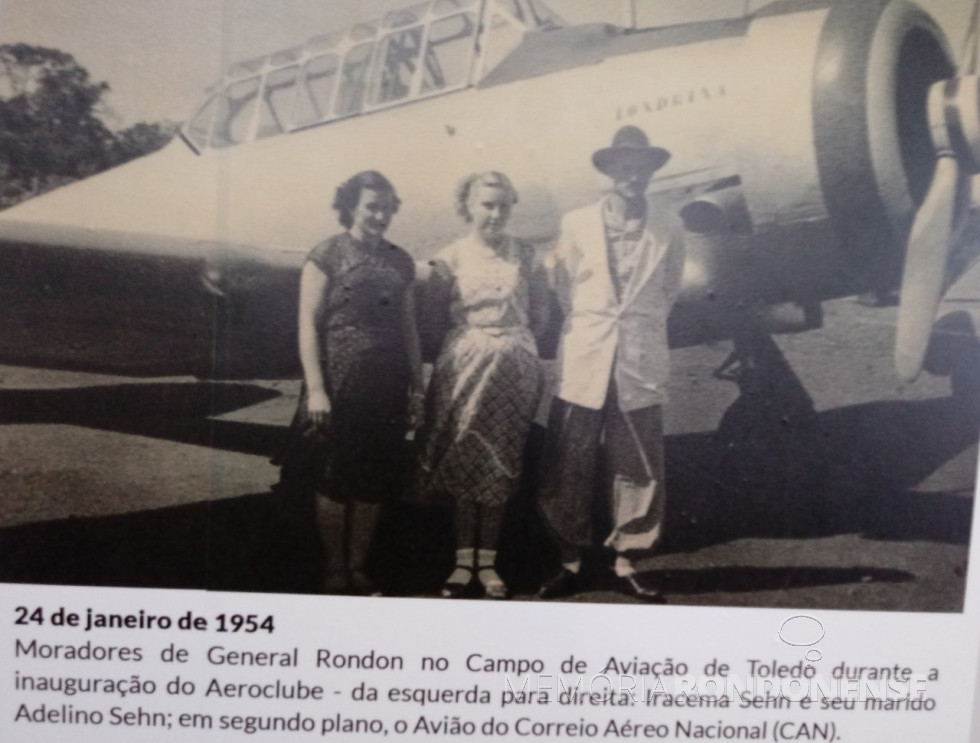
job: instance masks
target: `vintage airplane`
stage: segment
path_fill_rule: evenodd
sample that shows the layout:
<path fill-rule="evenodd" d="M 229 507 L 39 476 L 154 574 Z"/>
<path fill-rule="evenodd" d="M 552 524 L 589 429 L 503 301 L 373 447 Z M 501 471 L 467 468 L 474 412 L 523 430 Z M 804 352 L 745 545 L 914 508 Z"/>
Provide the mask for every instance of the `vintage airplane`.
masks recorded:
<path fill-rule="evenodd" d="M 687 344 L 752 332 L 800 331 L 819 326 L 821 300 L 902 286 L 896 362 L 904 379 L 918 375 L 947 276 L 948 250 L 971 175 L 980 171 L 980 111 L 975 52 L 957 69 L 943 32 L 929 14 L 908 0 L 783 0 L 693 23 L 647 28 L 601 24 L 567 26 L 539 0 L 426 0 L 367 23 L 231 67 L 206 96 L 177 139 L 160 152 L 20 205 L 0 214 L 0 287 L 8 319 L 25 329 L 2 353 L 35 361 L 111 365 L 112 358 L 151 348 L 166 359 L 212 358 L 211 374 L 242 373 L 273 376 L 297 369 L 294 331 L 298 271 L 310 246 L 337 230 L 330 205 L 334 188 L 353 172 L 376 167 L 392 179 L 405 201 L 389 236 L 422 261 L 463 230 L 451 206 L 454 185 L 468 172 L 489 168 L 507 171 L 522 194 L 512 229 L 543 244 L 555 237 L 560 213 L 594 199 L 602 184 L 588 157 L 626 123 L 637 125 L 673 154 L 650 188 L 682 215 L 690 233 L 684 290 L 671 322 L 672 344 Z M 976 48 L 977 11 L 966 48 Z"/>

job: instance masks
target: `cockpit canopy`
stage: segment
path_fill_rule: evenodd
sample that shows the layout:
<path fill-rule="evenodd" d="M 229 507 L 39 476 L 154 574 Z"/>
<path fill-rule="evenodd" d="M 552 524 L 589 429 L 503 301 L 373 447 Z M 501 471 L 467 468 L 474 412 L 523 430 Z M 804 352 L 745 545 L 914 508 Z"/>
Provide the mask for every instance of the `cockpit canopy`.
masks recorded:
<path fill-rule="evenodd" d="M 429 0 L 387 13 L 380 21 L 357 24 L 342 32 L 312 37 L 305 44 L 232 65 L 222 81 L 213 86 L 189 123 L 182 130 L 185 140 L 199 152 L 209 148 L 224 148 L 461 89 L 474 84 L 490 72 L 520 44 L 526 33 L 560 27 L 561 21 L 539 0 Z"/>

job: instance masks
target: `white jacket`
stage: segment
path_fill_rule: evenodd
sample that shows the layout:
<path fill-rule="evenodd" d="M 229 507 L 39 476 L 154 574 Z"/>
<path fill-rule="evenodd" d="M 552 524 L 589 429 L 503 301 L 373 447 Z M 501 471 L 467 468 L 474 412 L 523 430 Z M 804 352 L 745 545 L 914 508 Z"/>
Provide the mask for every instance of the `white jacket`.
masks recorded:
<path fill-rule="evenodd" d="M 625 412 L 665 402 L 669 368 L 666 321 L 680 287 L 684 261 L 683 231 L 674 215 L 649 210 L 640 251 L 629 283 L 619 302 L 610 274 L 602 212 L 604 201 L 565 214 L 559 240 L 546 262 L 557 295 L 565 316 L 558 356 L 558 398 L 589 409 L 600 409 L 605 401 L 610 379 L 614 373 L 620 409 Z"/>

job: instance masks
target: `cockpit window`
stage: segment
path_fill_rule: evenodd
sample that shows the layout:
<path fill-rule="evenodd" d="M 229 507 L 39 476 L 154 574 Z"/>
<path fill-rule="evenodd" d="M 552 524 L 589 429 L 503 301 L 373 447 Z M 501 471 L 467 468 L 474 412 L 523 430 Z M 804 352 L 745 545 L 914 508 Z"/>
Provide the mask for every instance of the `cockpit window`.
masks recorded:
<path fill-rule="evenodd" d="M 339 67 L 339 58 L 337 54 L 330 53 L 311 58 L 303 68 L 302 81 L 298 94 L 292 122 L 295 127 L 307 126 L 325 120 L 329 115 Z"/>
<path fill-rule="evenodd" d="M 215 96 L 212 95 L 204 104 L 188 125 L 185 128 L 185 134 L 190 141 L 196 148 L 199 152 L 206 148 L 208 144 L 212 123 L 217 105 Z"/>
<path fill-rule="evenodd" d="M 298 66 L 294 65 L 271 71 L 266 77 L 262 98 L 263 104 L 261 109 L 259 126 L 256 137 L 260 139 L 282 133 L 288 130 L 294 101 L 299 70 Z"/>
<path fill-rule="evenodd" d="M 323 34 L 315 36 L 308 40 L 304 46 L 307 53 L 311 55 L 315 55 L 322 52 L 335 50 L 345 35 L 344 33 L 336 33 L 332 34 Z"/>
<path fill-rule="evenodd" d="M 373 43 L 369 42 L 353 47 L 345 56 L 343 64 L 340 84 L 334 108 L 334 115 L 339 116 L 345 116 L 357 113 L 361 110 L 363 103 L 368 69 L 374 47 Z"/>
<path fill-rule="evenodd" d="M 418 25 L 408 29 L 395 31 L 384 37 L 379 44 L 376 62 L 374 67 L 371 86 L 368 96 L 368 103 L 372 106 L 404 100 L 412 93 L 413 84 L 421 55 L 424 27 Z"/>
<path fill-rule="evenodd" d="M 233 77 L 237 78 L 256 74 L 263 66 L 266 60 L 265 56 L 256 58 L 236 63 L 230 67 L 228 73 L 229 77 Z"/>
<path fill-rule="evenodd" d="M 481 79 L 513 52 L 527 33 L 560 25 L 558 18 L 539 0 L 426 0 L 385 14 L 378 23 L 361 23 L 347 30 L 316 36 L 297 46 L 232 65 L 220 86 L 213 91 L 183 130 L 184 137 L 194 149 L 223 148 L 362 113 L 460 89 Z"/>
<path fill-rule="evenodd" d="M 462 10 L 472 8 L 477 4 L 478 0 L 436 0 L 433 5 L 432 13 L 437 16 L 447 14 L 458 10 Z"/>
<path fill-rule="evenodd" d="M 269 64 L 274 67 L 278 67 L 289 64 L 293 64 L 297 62 L 302 58 L 303 46 L 296 46 L 272 54 L 269 58 Z"/>
<path fill-rule="evenodd" d="M 464 86 L 469 80 L 478 24 L 476 12 L 461 12 L 462 8 L 475 5 L 475 0 L 439 0 L 435 3 L 425 3 L 385 15 L 383 27 L 390 30 L 380 39 L 367 100 L 368 107 L 373 108 L 414 98 L 457 89 Z"/>
<path fill-rule="evenodd" d="M 373 23 L 359 23 L 352 27 L 348 33 L 349 39 L 353 42 L 363 41 L 373 39 L 377 32 L 377 25 Z"/>
<path fill-rule="evenodd" d="M 231 84 L 219 97 L 214 128 L 210 143 L 212 147 L 220 148 L 242 143 L 249 139 L 260 88 L 260 78 L 254 77 Z"/>
<path fill-rule="evenodd" d="M 468 12 L 455 14 L 432 23 L 427 44 L 422 89 L 422 93 L 431 93 L 436 91 L 456 89 L 465 85 L 469 77 L 471 62 L 474 51 L 474 38 L 478 25 L 475 13 Z"/>
<path fill-rule="evenodd" d="M 424 22 L 429 6 L 429 2 L 424 2 L 416 5 L 391 11 L 384 16 L 382 23 L 384 29 L 402 28 Z"/>
<path fill-rule="evenodd" d="M 389 11 L 382 20 L 382 36 L 379 41 L 367 102 L 370 108 L 405 100 L 415 93 L 415 84 L 425 36 L 425 23 L 431 2 L 423 2 L 410 7 Z"/>

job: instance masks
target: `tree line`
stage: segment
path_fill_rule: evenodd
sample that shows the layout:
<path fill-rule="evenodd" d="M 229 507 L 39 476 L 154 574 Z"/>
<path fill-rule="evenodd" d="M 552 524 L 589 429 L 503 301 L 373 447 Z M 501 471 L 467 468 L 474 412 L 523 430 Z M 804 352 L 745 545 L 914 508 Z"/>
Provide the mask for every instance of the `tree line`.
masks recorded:
<path fill-rule="evenodd" d="M 141 122 L 120 130 L 111 130 L 103 119 L 107 109 L 104 98 L 111 88 L 107 82 L 95 82 L 71 54 L 55 49 L 18 43 L 0 45 L 0 209 L 155 151 L 169 142 L 178 130 L 173 122 Z"/>

